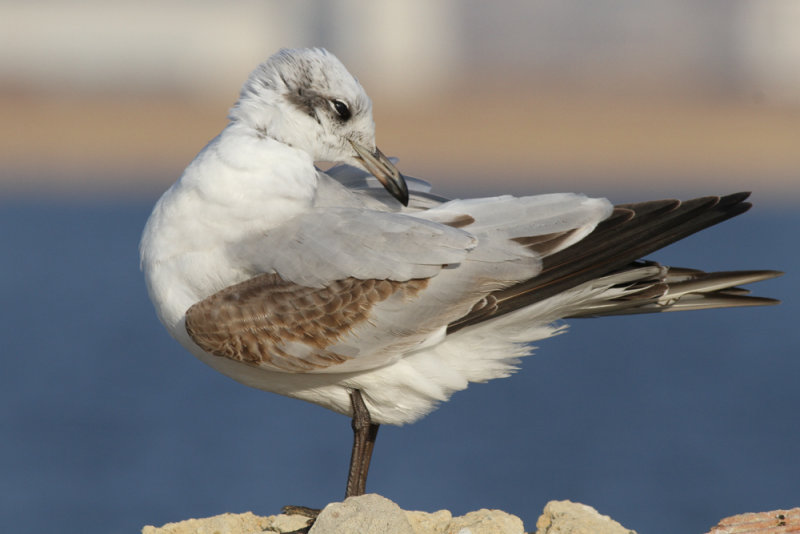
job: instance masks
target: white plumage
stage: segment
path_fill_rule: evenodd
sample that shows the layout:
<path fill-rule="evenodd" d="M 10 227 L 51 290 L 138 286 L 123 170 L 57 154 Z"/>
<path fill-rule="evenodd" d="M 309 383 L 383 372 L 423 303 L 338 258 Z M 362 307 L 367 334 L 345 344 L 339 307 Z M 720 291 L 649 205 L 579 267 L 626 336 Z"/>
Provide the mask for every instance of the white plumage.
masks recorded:
<path fill-rule="evenodd" d="M 353 414 L 350 392 L 360 391 L 373 423 L 405 424 L 419 419 L 468 384 L 507 376 L 532 348 L 530 343 L 561 331 L 553 323 L 563 317 L 666 309 L 687 293 L 702 300 L 707 292 L 725 292 L 736 283 L 767 278 L 775 272 L 728 278 L 720 285 L 698 283 L 689 291 L 670 293 L 669 283 L 693 279 L 670 276 L 667 268 L 650 264 L 631 264 L 638 256 L 626 256 L 621 238 L 592 231 L 603 221 L 634 219 L 638 227 L 630 234 L 631 250 L 649 252 L 673 226 L 670 221 L 652 227 L 656 215 L 679 219 L 680 203 L 616 209 L 606 200 L 565 193 L 517 198 L 508 196 L 447 201 L 431 194 L 425 181 L 409 179 L 407 184 L 376 146 L 370 100 L 356 79 L 328 51 L 315 49 L 281 51 L 253 71 L 230 115 L 230 124 L 198 154 L 177 182 L 159 200 L 144 230 L 139 253 L 149 293 L 159 317 L 172 336 L 202 361 L 246 385 L 312 402 L 343 414 Z M 746 210 L 741 198 L 686 205 L 686 213 L 723 213 L 716 219 L 693 226 L 675 239 Z M 320 159 L 343 163 L 325 175 L 313 166 Z M 337 295 L 337 281 L 355 279 L 353 294 Z M 536 299 L 538 274 L 550 276 L 543 288 L 555 293 Z M 263 274 L 278 275 L 244 290 L 236 286 Z M 747 302 L 741 297 L 714 306 L 770 303 L 763 299 Z M 376 281 L 376 289 L 360 293 L 363 280 Z M 196 316 L 187 332 L 187 310 L 195 305 Z M 341 317 L 320 312 L 323 306 L 340 312 Z M 600 252 L 621 250 L 607 260 Z"/>

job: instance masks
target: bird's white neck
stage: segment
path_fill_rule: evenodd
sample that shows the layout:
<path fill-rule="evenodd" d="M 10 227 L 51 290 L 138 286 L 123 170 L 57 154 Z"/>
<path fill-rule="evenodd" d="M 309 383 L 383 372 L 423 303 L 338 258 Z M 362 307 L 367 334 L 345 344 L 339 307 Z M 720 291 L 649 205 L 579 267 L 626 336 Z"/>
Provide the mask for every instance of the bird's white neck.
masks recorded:
<path fill-rule="evenodd" d="M 291 147 L 234 121 L 206 147 L 187 168 L 180 180 L 159 201 L 168 205 L 164 208 L 183 211 L 182 203 L 196 212 L 192 214 L 181 213 L 175 224 L 188 224 L 184 221 L 195 219 L 191 224 L 202 224 L 218 228 L 210 233 L 212 238 L 223 240 L 233 240 L 253 231 L 265 231 L 282 223 L 311 206 L 315 196 L 318 178 L 312 159 L 306 152 Z"/>
<path fill-rule="evenodd" d="M 317 188 L 317 172 L 308 154 L 234 122 L 204 148 L 187 168 L 183 175 L 159 200 L 146 225 L 141 244 L 141 262 L 151 295 L 164 323 L 175 323 L 190 304 L 226 286 L 250 276 L 227 257 L 229 245 L 259 234 L 264 234 L 312 206 Z M 171 301 L 175 309 L 159 309 L 159 304 L 167 301 L 159 295 L 181 292 L 181 297 Z M 207 273 L 215 273 L 212 280 Z"/>

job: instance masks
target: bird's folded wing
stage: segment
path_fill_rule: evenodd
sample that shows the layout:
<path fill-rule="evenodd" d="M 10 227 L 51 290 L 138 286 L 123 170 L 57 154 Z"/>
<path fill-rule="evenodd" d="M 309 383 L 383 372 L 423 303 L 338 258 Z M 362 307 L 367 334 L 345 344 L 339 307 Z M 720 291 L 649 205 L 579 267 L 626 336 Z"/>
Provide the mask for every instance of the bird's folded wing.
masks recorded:
<path fill-rule="evenodd" d="M 280 227 L 229 246 L 235 262 L 260 275 L 224 289 L 193 305 L 186 313 L 186 330 L 197 345 L 211 354 L 281 372 L 322 372 L 347 368 L 364 369 L 384 364 L 405 346 L 422 342 L 432 330 L 447 324 L 444 318 L 425 328 L 410 329 L 403 323 L 406 302 L 414 301 L 428 285 L 428 279 L 440 273 L 445 266 L 461 263 L 477 243 L 476 237 L 458 228 L 405 215 L 357 208 L 318 208 L 296 217 Z M 386 328 L 387 314 L 396 317 L 402 316 L 396 329 Z M 373 323 L 381 323 L 381 328 L 372 328 Z"/>
<path fill-rule="evenodd" d="M 435 276 L 445 265 L 460 263 L 476 245 L 476 238 L 469 233 L 454 227 L 401 214 L 354 208 L 318 208 L 294 218 L 266 235 L 258 235 L 230 246 L 230 252 L 239 264 L 245 265 L 254 272 L 277 273 L 283 279 L 303 286 L 321 288 L 336 280 L 348 278 L 405 281 Z"/>
<path fill-rule="evenodd" d="M 460 264 L 476 245 L 476 237 L 457 228 L 396 213 L 389 213 L 357 208 L 317 208 L 277 228 L 229 246 L 239 264 L 260 275 L 226 288 L 193 305 L 186 313 L 186 330 L 195 343 L 208 353 L 281 372 L 322 372 L 355 368 L 362 369 L 384 364 L 404 346 L 421 342 L 431 330 L 446 325 L 446 318 L 411 333 L 402 320 L 406 304 L 415 300 L 428 286 L 429 278 L 436 276 L 447 265 Z M 387 314 L 401 318 L 395 329 L 386 328 Z"/>
<path fill-rule="evenodd" d="M 292 372 L 353 372 L 386 364 L 440 334 L 447 324 L 477 306 L 484 309 L 488 304 L 481 300 L 486 293 L 538 272 L 540 248 L 560 248 L 589 231 L 611 210 L 605 202 L 570 194 L 550 197 L 517 199 L 506 197 L 451 203 L 441 209 L 408 215 L 355 208 L 317 208 L 268 233 L 231 246 L 238 262 L 262 274 L 221 291 L 192 306 L 186 314 L 186 329 L 194 341 L 209 353 L 279 371 Z M 464 231 L 474 229 L 479 239 Z"/>
<path fill-rule="evenodd" d="M 516 250 L 507 248 L 510 241 L 527 246 L 542 257 L 579 241 L 594 229 L 597 224 L 612 214 L 613 206 L 605 199 L 587 197 L 583 195 L 568 193 L 559 193 L 521 197 L 505 196 L 449 201 L 419 214 L 419 217 L 438 222 L 449 221 L 461 221 L 462 228 L 481 238 L 483 245 L 496 245 L 471 255 L 472 260 L 497 261 L 504 252 L 497 247 L 506 247 L 506 253 L 517 254 Z M 469 216 L 471 223 L 464 222 L 465 216 Z M 487 257 L 487 252 L 494 257 Z"/>
<path fill-rule="evenodd" d="M 192 306 L 186 313 L 186 329 L 192 339 L 205 351 L 214 355 L 282 372 L 318 372 L 357 357 L 358 353 L 342 351 L 338 343 L 369 320 L 375 306 L 391 298 L 403 300 L 412 298 L 427 286 L 427 279 L 415 279 L 403 282 L 384 280 L 348 278 L 336 281 L 323 288 L 306 287 L 282 279 L 277 274 L 264 274 L 225 289 Z"/>
<path fill-rule="evenodd" d="M 442 334 L 446 325 L 477 307 L 485 312 L 494 306 L 482 300 L 487 293 L 534 275 L 540 270 L 541 256 L 563 248 L 588 233 L 612 211 L 607 201 L 566 194 L 519 198 L 505 197 L 449 202 L 433 209 L 406 214 L 365 209 L 318 206 L 264 235 L 258 235 L 230 246 L 237 263 L 260 275 L 221 291 L 192 306 L 186 314 L 186 328 L 195 343 L 211 354 L 283 372 L 351 372 L 384 365 Z"/>

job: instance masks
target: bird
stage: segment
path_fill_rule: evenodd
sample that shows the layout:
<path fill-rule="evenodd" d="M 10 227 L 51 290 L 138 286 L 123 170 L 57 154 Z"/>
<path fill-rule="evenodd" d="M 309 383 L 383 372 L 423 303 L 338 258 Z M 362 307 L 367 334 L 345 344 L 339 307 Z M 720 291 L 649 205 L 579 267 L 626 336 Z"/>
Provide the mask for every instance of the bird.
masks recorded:
<path fill-rule="evenodd" d="M 377 148 L 371 100 L 360 83 L 335 55 L 321 48 L 279 50 L 251 72 L 229 114 L 227 127 L 205 146 L 157 202 L 145 226 L 140 243 L 140 261 L 150 299 L 165 329 L 194 356 L 218 371 L 248 386 L 313 403 L 352 418 L 353 440 L 345 497 L 363 494 L 379 425 L 415 423 L 469 384 L 509 376 L 532 351 L 531 343 L 562 332 L 563 319 L 775 304 L 777 300 L 753 296 L 739 286 L 780 276 L 777 270 L 711 272 L 663 265 L 644 258 L 653 251 L 749 210 L 748 192 L 681 200 L 668 199 L 619 205 L 573 192 L 448 200 L 433 193 L 428 182 L 399 173 L 396 163 Z M 324 173 L 317 165 L 321 161 L 337 164 Z"/>

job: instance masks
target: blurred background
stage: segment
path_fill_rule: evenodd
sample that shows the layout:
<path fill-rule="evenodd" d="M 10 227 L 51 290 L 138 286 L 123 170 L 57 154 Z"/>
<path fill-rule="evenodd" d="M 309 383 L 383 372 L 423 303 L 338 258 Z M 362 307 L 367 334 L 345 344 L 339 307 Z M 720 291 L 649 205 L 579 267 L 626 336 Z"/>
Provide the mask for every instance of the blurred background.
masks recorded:
<path fill-rule="evenodd" d="M 37 1 L 4 0 L 0 28 L 0 90 L 3 121 L 0 155 L 3 161 L 2 191 L 15 192 L 152 194 L 173 181 L 198 150 L 223 127 L 241 84 L 255 65 L 281 47 L 324 46 L 335 52 L 360 79 L 373 98 L 380 146 L 401 158 L 404 172 L 433 179 L 447 192 L 459 193 L 467 188 L 515 190 L 571 189 L 608 194 L 609 188 L 635 188 L 643 192 L 674 194 L 676 189 L 704 192 L 721 188 L 753 188 L 757 179 L 759 201 L 798 197 L 800 158 L 800 5 L 791 0 L 733 1 L 554 2 L 392 1 L 289 2 L 172 0 L 167 2 Z"/>
<path fill-rule="evenodd" d="M 350 443 L 348 420 L 310 405 L 247 389 L 204 367 L 168 338 L 153 314 L 138 270 L 137 239 L 154 202 L 202 147 L 223 128 L 240 86 L 254 66 L 282 47 L 323 46 L 335 53 L 361 81 L 373 99 L 379 147 L 400 159 L 400 171 L 434 182 L 435 191 L 448 196 L 575 191 L 605 196 L 616 202 L 753 190 L 752 212 L 659 253 L 655 260 L 707 269 L 775 268 L 788 274 L 758 287 L 759 294 L 785 299 L 780 307 L 573 322 L 569 334 L 544 342 L 513 378 L 470 388 L 423 421 L 406 428 L 382 428 L 369 485 L 406 508 L 461 513 L 487 506 L 520 515 L 530 531 L 548 499 L 570 499 L 592 505 L 639 532 L 704 532 L 725 515 L 800 505 L 800 463 L 797 456 L 800 361 L 797 234 L 800 224 L 800 3 L 790 0 L 480 2 L 471 0 L 341 1 L 42 1 L 0 0 L 0 215 L 3 370 L 0 374 L 0 516 L 22 533 L 58 525 L 60 532 L 130 532 L 151 524 L 230 512 L 276 513 L 283 504 L 319 506 L 342 497 Z"/>

